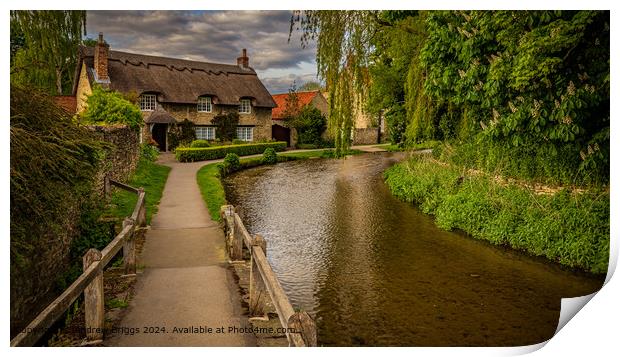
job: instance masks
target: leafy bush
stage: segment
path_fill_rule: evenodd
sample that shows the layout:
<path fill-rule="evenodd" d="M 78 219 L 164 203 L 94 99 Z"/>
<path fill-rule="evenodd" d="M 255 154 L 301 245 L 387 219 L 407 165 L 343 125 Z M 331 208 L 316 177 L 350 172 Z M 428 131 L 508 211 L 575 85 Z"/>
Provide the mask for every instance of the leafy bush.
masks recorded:
<path fill-rule="evenodd" d="M 178 147 L 186 147 L 190 145 L 196 138 L 195 133 L 195 124 L 187 119 L 186 119 L 181 122 L 173 125 L 170 130 L 168 134 L 169 145 L 169 149 L 172 150 Z"/>
<path fill-rule="evenodd" d="M 273 164 L 277 163 L 278 160 L 276 152 L 273 148 L 269 147 L 270 148 L 265 149 L 262 159 L 263 163 L 268 164 Z"/>
<path fill-rule="evenodd" d="M 385 172 L 386 182 L 394 195 L 404 201 L 417 204 L 423 212 L 436 215 L 437 226 L 446 229 L 460 229 L 470 234 L 475 238 L 487 240 L 494 244 L 503 244 L 541 256 L 568 266 L 580 268 L 596 273 L 606 273 L 609 256 L 610 202 L 608 192 L 590 191 L 575 193 L 565 189 L 552 194 L 535 194 L 528 188 L 510 184 L 498 184 L 494 175 L 473 174 L 464 176 L 462 168 L 451 165 L 446 166 L 426 158 L 413 157 L 408 161 L 394 166 Z"/>
<path fill-rule="evenodd" d="M 154 162 L 157 158 L 159 155 L 159 149 L 155 146 L 152 145 L 148 143 L 142 143 L 140 147 L 140 157 L 145 160 L 150 162 Z"/>
<path fill-rule="evenodd" d="M 138 130 L 143 124 L 143 120 L 142 115 L 138 107 L 124 98 L 119 92 L 104 89 L 99 86 L 95 86 L 92 93 L 87 99 L 87 107 L 82 116 L 86 122 L 94 124 L 125 124 L 133 129 Z"/>
<path fill-rule="evenodd" d="M 248 143 L 244 141 L 239 139 L 233 139 L 232 142 L 233 145 L 240 145 Z"/>
<path fill-rule="evenodd" d="M 233 153 L 228 153 L 222 163 L 218 164 L 218 168 L 221 176 L 224 176 L 230 173 L 237 171 L 241 168 L 239 157 L 237 154 Z"/>
<path fill-rule="evenodd" d="M 227 113 L 221 113 L 215 116 L 212 120 L 212 124 L 216 126 L 216 135 L 220 140 L 222 142 L 226 141 L 230 141 L 234 139 L 236 135 L 236 129 L 238 125 L 239 121 L 239 114 L 236 112 L 231 112 Z"/>
<path fill-rule="evenodd" d="M 209 147 L 211 146 L 207 140 L 198 139 L 191 142 L 190 147 L 194 148 L 198 148 Z"/>
<path fill-rule="evenodd" d="M 260 143 L 237 145 L 217 146 L 205 148 L 177 148 L 175 152 L 176 159 L 181 162 L 191 162 L 209 160 L 224 158 L 228 153 L 234 153 L 240 156 L 250 155 L 263 153 L 265 149 L 270 147 L 277 151 L 284 151 L 286 147 L 286 142 L 273 142 L 269 143 Z"/>
<path fill-rule="evenodd" d="M 326 128 L 327 124 L 326 119 L 319 109 L 309 106 L 305 106 L 298 112 L 300 113 L 290 120 L 290 125 L 297 129 L 298 137 L 298 144 L 311 144 L 320 145 L 322 141 L 322 135 Z"/>
<path fill-rule="evenodd" d="M 231 168 L 235 170 L 239 168 L 240 166 L 240 160 L 238 155 L 234 153 L 228 153 L 225 158 L 223 162 L 226 165 Z"/>

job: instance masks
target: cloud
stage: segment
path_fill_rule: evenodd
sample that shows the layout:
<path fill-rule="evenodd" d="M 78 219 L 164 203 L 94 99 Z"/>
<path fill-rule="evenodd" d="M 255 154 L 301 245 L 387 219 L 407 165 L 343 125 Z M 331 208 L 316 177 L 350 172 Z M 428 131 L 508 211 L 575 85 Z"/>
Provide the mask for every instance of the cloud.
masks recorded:
<path fill-rule="evenodd" d="M 293 83 L 295 83 L 296 87 L 299 88 L 306 82 L 318 82 L 317 78 L 315 74 L 289 74 L 289 75 L 277 77 L 269 77 L 265 78 L 261 77 L 262 82 L 272 94 L 285 93 L 290 89 Z"/>
<path fill-rule="evenodd" d="M 235 63 L 242 48 L 247 48 L 251 66 L 258 71 L 262 71 L 276 68 L 297 70 L 302 62 L 314 63 L 315 45 L 302 48 L 297 37 L 288 40 L 291 12 L 287 11 L 87 11 L 87 27 L 89 37 L 96 38 L 98 32 L 103 32 L 106 39 L 113 49 L 124 51 L 222 63 Z"/>

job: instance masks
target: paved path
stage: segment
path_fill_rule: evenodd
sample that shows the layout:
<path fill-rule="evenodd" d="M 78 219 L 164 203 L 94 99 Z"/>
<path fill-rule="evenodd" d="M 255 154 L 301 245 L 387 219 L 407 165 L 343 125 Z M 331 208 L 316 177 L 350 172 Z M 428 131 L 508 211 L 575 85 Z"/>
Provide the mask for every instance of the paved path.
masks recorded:
<path fill-rule="evenodd" d="M 152 217 L 151 229 L 147 231 L 145 243 L 140 263 L 145 265 L 144 272 L 140 275 L 136 284 L 135 294 L 121 323 L 120 327 L 139 328 L 140 332 L 134 335 L 118 334 L 106 339 L 105 344 L 111 346 L 255 346 L 254 334 L 226 333 L 215 333 L 215 328 L 222 327 L 227 331 L 230 326 L 248 326 L 247 321 L 243 316 L 237 285 L 228 266 L 225 250 L 223 233 L 216 222 L 212 221 L 200 193 L 196 180 L 197 170 L 209 162 L 187 163 L 177 163 L 172 154 L 162 154 L 159 161 L 172 168 L 166 184 L 157 214 Z M 173 328 L 193 327 L 207 326 L 214 329 L 214 333 L 174 333 Z M 167 333 L 145 333 L 144 328 L 156 329 L 164 327 Z"/>

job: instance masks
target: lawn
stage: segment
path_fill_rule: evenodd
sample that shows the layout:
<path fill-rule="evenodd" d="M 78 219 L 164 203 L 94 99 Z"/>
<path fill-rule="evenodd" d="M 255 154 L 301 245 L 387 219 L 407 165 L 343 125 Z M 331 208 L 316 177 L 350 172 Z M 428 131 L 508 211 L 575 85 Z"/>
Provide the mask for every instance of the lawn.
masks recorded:
<path fill-rule="evenodd" d="M 161 199 L 164 187 L 169 173 L 171 169 L 169 167 L 157 164 L 144 159 L 141 159 L 134 173 L 127 183 L 127 184 L 136 188 L 143 187 L 146 193 L 146 214 L 147 224 L 150 224 L 152 215 L 157 212 L 158 205 Z M 109 215 L 116 217 L 123 217 L 130 216 L 134 208 L 137 201 L 137 195 L 117 188 L 112 195 Z"/>

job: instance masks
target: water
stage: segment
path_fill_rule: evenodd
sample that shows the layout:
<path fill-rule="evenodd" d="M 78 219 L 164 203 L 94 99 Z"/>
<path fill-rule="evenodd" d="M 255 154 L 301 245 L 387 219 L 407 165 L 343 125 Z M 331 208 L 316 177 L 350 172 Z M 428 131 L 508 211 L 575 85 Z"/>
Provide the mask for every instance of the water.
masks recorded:
<path fill-rule="evenodd" d="M 600 288 L 604 278 L 573 272 L 543 260 L 473 239 L 462 233 L 444 231 L 435 226 L 433 219 L 412 206 L 393 198 L 382 179 L 382 171 L 402 158 L 402 154 L 381 153 L 356 156 L 343 160 L 318 159 L 292 162 L 246 170 L 230 176 L 224 181 L 229 201 L 239 208 L 250 233 L 261 233 L 268 242 L 268 258 L 294 306 L 309 312 L 316 319 L 319 333 L 319 344 L 331 346 L 369 345 L 374 346 L 509 346 L 539 343 L 552 337 L 558 322 L 561 298 L 590 294 Z"/>

